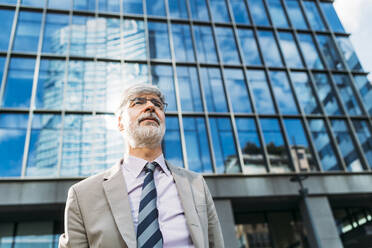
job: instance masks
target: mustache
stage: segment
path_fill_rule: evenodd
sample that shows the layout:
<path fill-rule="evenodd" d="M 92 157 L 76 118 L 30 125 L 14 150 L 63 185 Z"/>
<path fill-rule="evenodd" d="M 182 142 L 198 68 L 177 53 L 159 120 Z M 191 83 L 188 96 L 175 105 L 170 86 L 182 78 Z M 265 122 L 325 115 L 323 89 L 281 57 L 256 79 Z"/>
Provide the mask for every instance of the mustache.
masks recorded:
<path fill-rule="evenodd" d="M 157 123 L 158 124 L 160 125 L 160 120 L 155 114 L 151 112 L 152 113 L 144 113 L 140 116 L 138 120 L 138 124 L 144 120 L 148 119 L 153 120 L 155 120 Z"/>

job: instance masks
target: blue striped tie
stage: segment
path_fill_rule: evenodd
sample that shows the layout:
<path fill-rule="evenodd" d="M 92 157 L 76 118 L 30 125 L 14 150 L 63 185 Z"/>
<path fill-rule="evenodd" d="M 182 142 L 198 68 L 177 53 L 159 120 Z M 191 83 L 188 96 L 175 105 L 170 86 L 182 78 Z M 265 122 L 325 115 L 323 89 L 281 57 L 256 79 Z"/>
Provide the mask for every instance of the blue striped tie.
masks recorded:
<path fill-rule="evenodd" d="M 163 248 L 163 240 L 161 232 L 159 227 L 158 216 L 158 211 L 156 205 L 157 193 L 156 191 L 153 173 L 156 166 L 160 166 L 155 162 L 148 162 L 145 167 L 146 174 L 142 188 L 141 201 L 140 201 L 138 218 L 137 237 L 137 248 Z"/>

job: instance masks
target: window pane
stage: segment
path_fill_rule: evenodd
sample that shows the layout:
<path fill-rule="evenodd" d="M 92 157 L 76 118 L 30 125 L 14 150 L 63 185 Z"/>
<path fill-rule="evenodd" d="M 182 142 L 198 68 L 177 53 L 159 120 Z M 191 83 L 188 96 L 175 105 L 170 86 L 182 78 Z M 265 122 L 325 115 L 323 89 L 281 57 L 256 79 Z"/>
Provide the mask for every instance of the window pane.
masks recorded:
<path fill-rule="evenodd" d="M 231 124 L 230 120 L 227 118 L 209 118 L 210 125 L 214 151 L 217 171 L 217 173 L 237 173 L 241 172 L 240 170 L 239 161 L 233 136 Z"/>
<path fill-rule="evenodd" d="M 340 150 L 347 167 L 348 172 L 349 171 L 362 171 L 363 169 L 361 163 L 359 159 L 359 156 L 356 150 L 356 147 L 351 138 L 349 132 L 348 128 L 344 120 L 332 120 L 331 122 L 332 128 Z"/>
<path fill-rule="evenodd" d="M 10 35 L 13 21 L 14 13 L 14 11 L 10 10 L 0 9 L 0 20 L 2 28 L 2 30 L 0 33 L 0 50 L 7 51 L 8 48 Z"/>
<path fill-rule="evenodd" d="M 248 3 L 253 20 L 256 25 L 263 26 L 268 26 L 270 25 L 268 17 L 263 3 L 262 0 L 248 0 Z"/>
<path fill-rule="evenodd" d="M 171 59 L 169 44 L 167 23 L 149 22 L 148 24 L 149 40 L 150 58 L 165 59 Z"/>
<path fill-rule="evenodd" d="M 372 168 L 372 137 L 371 132 L 369 129 L 366 121 L 357 120 L 353 120 L 353 124 L 358 138 L 361 146 L 364 152 L 364 154 L 370 167 Z"/>
<path fill-rule="evenodd" d="M 120 12 L 120 0 L 98 0 L 98 8 L 100 12 Z M 124 13 L 126 10 L 126 8 L 124 8 Z M 125 1 L 127 0 L 122 0 Z M 142 4 L 142 1 L 141 2 Z"/>
<path fill-rule="evenodd" d="M 143 15 L 143 5 L 142 0 L 123 0 L 123 13 L 128 14 L 138 14 Z"/>
<path fill-rule="evenodd" d="M 317 170 L 313 155 L 310 149 L 301 121 L 298 119 L 285 119 L 284 122 L 286 129 L 289 141 L 291 154 L 297 171 L 301 172 L 306 171 L 315 171 Z"/>
<path fill-rule="evenodd" d="M 195 38 L 195 40 L 197 48 L 197 54 L 199 61 L 199 62 L 216 63 L 217 61 L 216 50 L 211 30 L 211 28 L 206 26 L 194 26 Z"/>
<path fill-rule="evenodd" d="M 249 86 L 251 87 L 255 102 L 256 110 L 259 113 L 264 114 L 268 114 L 275 113 L 275 111 L 272 100 L 265 73 L 261 70 L 247 70 L 247 77 L 249 81 Z"/>
<path fill-rule="evenodd" d="M 26 58 L 11 58 L 7 78 L 5 85 L 4 93 L 2 103 L 2 107 L 19 108 L 28 108 L 30 105 L 31 91 L 32 89 L 35 61 L 34 59 Z"/>
<path fill-rule="evenodd" d="M 164 0 L 146 0 L 146 4 L 147 12 L 148 15 L 159 16 L 166 16 Z"/>
<path fill-rule="evenodd" d="M 279 123 L 277 119 L 265 119 L 261 118 L 260 121 L 265 142 L 267 151 L 268 153 L 271 166 L 271 172 L 281 173 L 282 172 L 287 172 L 291 171 L 288 153 L 287 149 L 285 146 Z"/>
<path fill-rule="evenodd" d="M 15 5 L 17 4 L 17 0 L 0 0 L 1 3 L 3 3 Z"/>
<path fill-rule="evenodd" d="M 291 89 L 290 88 L 287 76 L 285 72 L 275 71 L 271 71 L 270 73 L 271 81 L 273 88 L 274 94 L 280 110 L 282 114 L 294 114 L 298 113 L 297 108 L 295 104 Z"/>
<path fill-rule="evenodd" d="M 225 0 L 209 0 L 212 16 L 214 22 L 230 22 L 230 18 L 228 13 L 228 9 Z"/>
<path fill-rule="evenodd" d="M 95 0 L 73 0 L 73 9 L 76 10 L 85 10 L 94 11 L 95 9 Z"/>
<path fill-rule="evenodd" d="M 208 111 L 211 112 L 228 112 L 227 107 L 226 99 L 222 82 L 221 74 L 219 69 L 213 68 L 201 68 L 200 71 L 201 77 L 201 81 L 203 88 Z"/>
<path fill-rule="evenodd" d="M 286 61 L 287 66 L 289 67 L 298 68 L 303 68 L 303 65 L 300 56 L 299 51 L 294 40 L 292 33 L 288 32 L 279 32 L 280 46 L 281 44 L 282 51 Z"/>
<path fill-rule="evenodd" d="M 16 234 L 14 248 L 38 247 L 43 248 L 48 248 L 52 246 L 53 242 L 53 222 L 51 221 L 49 222 L 24 222 L 18 223 L 17 228 L 17 232 Z"/>
<path fill-rule="evenodd" d="M 96 38 L 96 28 L 97 22 L 95 18 L 82 16 L 73 16 L 72 19 L 71 31 L 71 35 L 70 54 L 73 55 L 92 56 L 94 57 L 96 53 L 96 44 L 95 40 Z"/>
<path fill-rule="evenodd" d="M 209 19 L 209 15 L 207 7 L 205 0 L 189 0 L 190 7 L 191 11 L 192 19 L 197 20 L 208 21 Z"/>
<path fill-rule="evenodd" d="M 144 45 L 144 31 L 140 32 L 140 34 L 136 41 L 131 43 L 127 41 L 124 46 L 125 52 L 123 52 L 120 41 L 120 22 L 119 18 L 110 18 L 112 19 L 104 18 L 99 18 L 95 20 L 96 24 L 96 29 L 90 32 L 95 32 L 94 36 L 95 48 L 95 55 L 91 55 L 98 57 L 120 58 L 124 55 L 125 56 L 129 53 L 133 53 L 133 52 L 137 54 L 142 52 L 145 50 Z M 141 28 L 140 23 L 138 23 L 139 25 L 135 27 L 135 32 L 132 28 L 132 35 L 138 34 L 137 33 L 138 28 Z M 125 20 L 122 28 L 126 29 L 128 21 Z M 123 31 L 124 39 L 126 38 L 125 36 L 127 31 Z M 137 46 L 134 52 L 133 45 Z M 125 47 L 129 43 L 129 46 Z M 140 45 L 137 44 L 143 44 L 142 46 Z"/>
<path fill-rule="evenodd" d="M 69 38 L 69 34 L 70 30 L 69 25 L 69 16 L 61 14 L 52 14 L 48 13 L 46 17 L 46 20 L 44 32 L 43 45 L 42 52 L 44 53 L 65 54 L 67 53 Z"/>
<path fill-rule="evenodd" d="M 0 85 L 1 87 L 1 83 L 3 75 L 5 62 L 5 57 L 0 57 Z"/>
<path fill-rule="evenodd" d="M 262 65 L 262 62 L 258 51 L 258 47 L 256 41 L 253 31 L 250 29 L 238 29 L 238 34 L 240 42 L 241 49 L 242 55 L 244 59 L 245 64 L 250 65 Z"/>
<path fill-rule="evenodd" d="M 31 134 L 28 157 L 26 175 L 33 177 L 57 177 L 57 168 L 59 151 L 61 122 L 61 118 L 59 115 L 35 114 L 33 117 Z"/>
<path fill-rule="evenodd" d="M 351 87 L 351 83 L 350 79 L 348 75 L 340 74 L 334 74 L 334 79 L 342 100 L 344 104 L 346 111 L 351 115 L 360 115 L 361 111 L 357 102 L 354 94 Z"/>
<path fill-rule="evenodd" d="M 19 18 L 18 16 L 18 21 L 13 47 L 13 51 L 19 51 L 36 52 L 38 47 L 40 29 L 41 25 L 41 21 L 42 15 L 41 13 L 24 11 L 20 11 Z"/>
<path fill-rule="evenodd" d="M 166 130 L 167 128 L 164 138 L 164 154 L 166 159 L 174 165 L 177 166 L 184 167 L 183 160 L 181 142 L 179 126 L 179 122 L 177 117 L 173 117 L 167 116 L 166 119 Z"/>
<path fill-rule="evenodd" d="M 320 2 L 320 5 L 327 20 L 331 28 L 334 32 L 345 32 L 345 31 L 340 21 L 334 8 L 332 3 L 324 2 Z"/>
<path fill-rule="evenodd" d="M 48 8 L 65 9 L 70 9 L 71 7 L 71 5 L 72 1 L 67 1 L 53 0 L 49 0 L 47 1 L 48 3 Z"/>
<path fill-rule="evenodd" d="M 323 104 L 325 110 L 328 115 L 340 115 L 341 111 L 338 103 L 335 96 L 335 93 L 331 85 L 330 79 L 327 74 L 319 73 L 314 73 L 314 78 L 317 90 L 318 95 L 320 100 Z"/>
<path fill-rule="evenodd" d="M 315 2 L 311 1 L 303 1 L 306 12 L 306 14 L 308 18 L 308 20 L 313 30 L 320 30 L 324 31 L 325 30 L 325 26 L 318 11 L 318 9 Z"/>
<path fill-rule="evenodd" d="M 317 120 L 309 120 L 309 125 L 314 143 L 315 148 L 316 148 L 324 171 L 329 171 L 340 170 L 335 154 L 334 149 L 332 145 L 325 127 L 324 122 L 324 121 L 319 119 Z"/>
<path fill-rule="evenodd" d="M 267 65 L 270 66 L 278 67 L 283 65 L 280 56 L 278 48 L 273 34 L 272 31 L 258 31 L 259 38 L 261 47 L 263 48 L 262 50 L 264 59 Z"/>
<path fill-rule="evenodd" d="M 258 135 L 254 119 L 250 118 L 235 118 L 238 131 L 239 141 L 242 152 L 244 164 L 243 171 L 245 173 L 251 174 L 256 173 L 266 173 L 265 161 L 264 161 L 261 144 Z"/>
<path fill-rule="evenodd" d="M 172 24 L 172 32 L 174 49 L 176 60 L 177 61 L 184 61 L 191 62 L 195 61 L 193 47 L 190 30 L 189 25 L 177 24 Z"/>
<path fill-rule="evenodd" d="M 247 84 L 246 84 L 242 70 L 238 69 L 224 69 L 225 81 L 226 87 L 231 101 L 232 107 L 234 112 L 243 112 L 248 113 L 252 112 L 249 95 L 248 94 Z"/>
<path fill-rule="evenodd" d="M 10 222 L 3 222 L 1 223 L 0 224 L 0 240 L 1 248 L 12 248 L 13 239 L 14 233 L 13 235 L 14 229 L 14 223 Z"/>
<path fill-rule="evenodd" d="M 198 117 L 184 117 L 183 120 L 186 147 L 189 169 L 196 172 L 213 173 L 211 158 L 210 156 L 208 139 L 206 131 L 206 127 L 204 118 Z"/>
<path fill-rule="evenodd" d="M 22 160 L 23 156 L 27 125 L 28 118 L 26 114 L 10 114 L 0 113 L 0 151 L 8 151 L 2 153 L 2 160 L 0 168 L 0 177 L 21 177 Z"/>
<path fill-rule="evenodd" d="M 298 2 L 297 0 L 287 0 L 286 3 L 288 11 L 288 14 L 291 20 L 293 26 L 297 29 L 307 29 L 307 25 L 305 21 L 304 17 Z"/>
<path fill-rule="evenodd" d="M 311 35 L 309 34 L 298 34 L 300 46 L 304 57 L 308 67 L 312 69 L 321 69 L 325 68 L 320 58 L 318 51 L 314 45 L 314 41 Z"/>
<path fill-rule="evenodd" d="M 337 39 L 336 40 L 338 45 L 350 70 L 357 71 L 363 71 L 363 69 L 358 58 L 356 53 L 348 37 L 344 37 L 340 36 L 335 38 Z"/>
<path fill-rule="evenodd" d="M 311 83 L 307 73 L 301 72 L 292 72 L 291 75 L 292 80 L 297 96 L 297 98 L 300 103 L 302 108 L 306 114 L 319 114 L 322 112 L 321 111 L 315 98 L 313 91 L 311 87 Z"/>
<path fill-rule="evenodd" d="M 247 7 L 245 1 L 237 0 L 230 0 L 230 3 L 234 17 L 236 23 L 245 24 L 250 24 L 250 21 L 248 16 Z"/>
<path fill-rule="evenodd" d="M 355 84 L 363 101 L 368 113 L 371 115 L 372 115 L 372 100 L 371 102 L 372 96 L 372 84 L 365 75 L 355 75 L 354 78 Z"/>
<path fill-rule="evenodd" d="M 192 67 L 177 66 L 177 75 L 179 87 L 181 94 L 180 93 L 181 102 L 181 106 L 183 111 L 191 111 L 202 112 L 203 110 L 200 92 L 199 80 L 197 75 L 196 68 Z"/>
<path fill-rule="evenodd" d="M 145 33 L 144 22 L 139 20 L 129 20 L 125 19 L 123 25 L 123 30 L 122 30 L 124 38 L 123 45 L 123 50 L 122 52 L 124 59 L 146 59 L 147 53 Z M 120 40 L 115 41 L 115 46 L 111 45 L 111 42 L 116 39 L 116 37 L 111 40 L 108 40 L 106 45 L 110 52 L 107 53 L 107 56 L 113 58 L 120 58 L 120 53 L 121 47 Z M 110 28 L 114 30 L 119 30 L 120 23 L 115 21 L 117 19 L 112 19 L 112 24 Z"/>
<path fill-rule="evenodd" d="M 319 42 L 320 48 L 322 51 L 329 67 L 331 68 L 329 69 L 336 69 L 341 70 L 345 69 L 340 55 L 337 51 L 334 43 L 332 38 L 328 35 L 318 35 L 317 37 Z"/>
<path fill-rule="evenodd" d="M 186 2 L 186 0 L 178 0 L 176 1 L 168 1 L 169 9 L 171 18 L 188 18 Z"/>
<path fill-rule="evenodd" d="M 176 100 L 176 96 L 174 87 L 172 66 L 158 65 L 152 65 L 151 69 L 152 77 L 152 84 L 157 85 L 165 96 L 165 98 L 168 104 L 167 110 L 172 111 L 177 111 Z"/>
<path fill-rule="evenodd" d="M 271 19 L 272 19 L 274 25 L 277 27 L 287 28 L 288 27 L 288 23 L 282 4 L 280 0 L 269 0 L 267 1 L 268 3 L 269 11 L 271 15 Z"/>
<path fill-rule="evenodd" d="M 230 28 L 228 28 L 216 27 L 216 34 L 220 52 L 221 56 L 222 62 L 228 64 L 240 64 L 240 61 L 235 41 L 234 36 L 234 34 Z"/>

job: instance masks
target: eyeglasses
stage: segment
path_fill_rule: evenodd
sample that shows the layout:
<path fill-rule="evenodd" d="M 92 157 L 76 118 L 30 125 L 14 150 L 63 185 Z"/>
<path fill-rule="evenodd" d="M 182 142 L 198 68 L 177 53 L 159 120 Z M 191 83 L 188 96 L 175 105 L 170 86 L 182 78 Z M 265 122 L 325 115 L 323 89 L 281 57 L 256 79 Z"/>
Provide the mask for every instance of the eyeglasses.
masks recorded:
<path fill-rule="evenodd" d="M 163 111 L 166 109 L 167 103 L 165 103 L 160 100 L 156 98 L 151 98 L 139 97 L 135 97 L 137 98 L 130 99 L 131 105 L 130 103 L 130 107 L 138 107 L 143 106 L 148 102 L 146 101 L 151 101 L 151 102 L 155 107 L 156 108 Z"/>

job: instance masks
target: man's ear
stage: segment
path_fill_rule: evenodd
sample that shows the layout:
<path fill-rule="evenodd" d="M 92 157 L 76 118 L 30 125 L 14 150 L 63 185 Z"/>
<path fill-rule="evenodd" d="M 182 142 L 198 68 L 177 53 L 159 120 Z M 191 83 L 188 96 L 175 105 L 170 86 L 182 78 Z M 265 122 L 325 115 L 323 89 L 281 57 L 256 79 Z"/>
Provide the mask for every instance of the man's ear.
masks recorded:
<path fill-rule="evenodd" d="M 118 127 L 120 132 L 122 132 L 124 130 L 124 126 L 122 122 L 122 118 L 120 115 L 118 118 Z"/>

